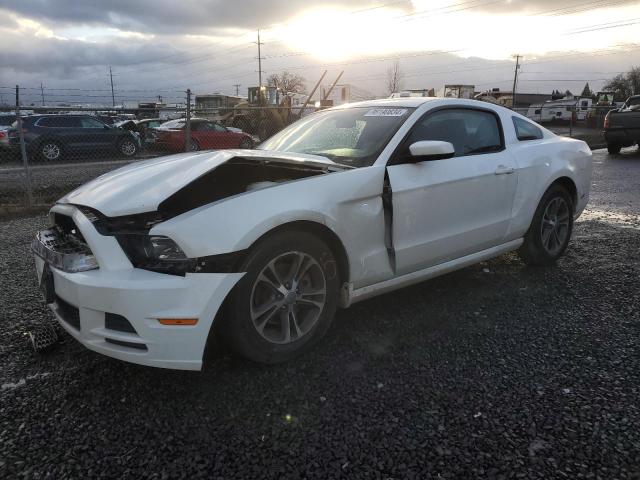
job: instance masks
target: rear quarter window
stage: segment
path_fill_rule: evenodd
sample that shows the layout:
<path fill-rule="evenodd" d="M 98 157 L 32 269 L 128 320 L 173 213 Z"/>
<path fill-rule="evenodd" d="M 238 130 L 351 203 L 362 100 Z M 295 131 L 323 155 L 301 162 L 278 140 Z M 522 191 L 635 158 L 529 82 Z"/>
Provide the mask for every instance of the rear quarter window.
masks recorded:
<path fill-rule="evenodd" d="M 525 141 L 541 139 L 543 138 L 543 134 L 541 129 L 532 123 L 517 117 L 512 117 L 516 133 L 517 139 L 520 141 Z"/>

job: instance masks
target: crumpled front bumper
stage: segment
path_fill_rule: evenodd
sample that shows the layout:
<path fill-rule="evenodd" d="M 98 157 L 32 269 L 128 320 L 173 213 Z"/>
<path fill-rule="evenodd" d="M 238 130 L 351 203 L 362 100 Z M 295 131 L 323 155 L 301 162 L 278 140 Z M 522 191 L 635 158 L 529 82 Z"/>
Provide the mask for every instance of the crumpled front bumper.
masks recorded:
<path fill-rule="evenodd" d="M 214 319 L 226 296 L 244 273 L 189 273 L 182 277 L 133 268 L 114 238 L 100 235 L 86 217 L 75 207 L 57 204 L 52 210 L 71 216 L 98 261 L 99 269 L 71 273 L 49 266 L 55 291 L 55 302 L 49 305 L 62 327 L 89 349 L 116 358 L 138 364 L 173 369 L 198 370 L 202 367 L 202 360 L 207 339 Z M 136 332 L 109 329 L 105 320 L 109 316 L 124 317 Z M 162 325 L 160 319 L 199 319 L 195 325 Z M 45 260 L 35 254 L 36 270 L 41 281 L 45 265 Z"/>

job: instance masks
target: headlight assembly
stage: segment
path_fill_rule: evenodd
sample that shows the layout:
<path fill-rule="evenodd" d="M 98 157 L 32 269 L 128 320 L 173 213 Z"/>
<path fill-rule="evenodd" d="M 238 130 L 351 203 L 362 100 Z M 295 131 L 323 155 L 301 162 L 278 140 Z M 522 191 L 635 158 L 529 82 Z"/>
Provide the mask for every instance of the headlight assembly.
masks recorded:
<path fill-rule="evenodd" d="M 130 260 L 134 267 L 164 273 L 183 275 L 187 272 L 194 271 L 197 260 L 188 258 L 182 250 L 174 241 L 169 238 L 164 236 L 140 234 L 115 234 L 116 238 Z"/>

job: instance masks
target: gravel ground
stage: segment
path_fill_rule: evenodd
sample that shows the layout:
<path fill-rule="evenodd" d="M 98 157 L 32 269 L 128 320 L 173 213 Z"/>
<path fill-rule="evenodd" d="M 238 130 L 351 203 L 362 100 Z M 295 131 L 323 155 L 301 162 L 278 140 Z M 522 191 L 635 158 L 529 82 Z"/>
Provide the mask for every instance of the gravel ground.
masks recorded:
<path fill-rule="evenodd" d="M 249 479 L 272 478 L 461 479 L 484 478 L 640 479 L 640 155 L 635 149 L 614 158 L 596 152 L 593 194 L 589 209 L 576 224 L 571 248 L 555 268 L 528 269 L 512 254 L 341 310 L 326 339 L 311 353 L 290 364 L 266 368 L 218 352 L 206 372 L 174 372 L 131 365 L 94 354 L 67 337 L 49 353 L 37 357 L 28 350 L 23 332 L 51 317 L 40 301 L 28 245 L 34 231 L 45 223 L 43 216 L 1 222 L 0 278 L 2 283 L 0 350 L 0 478 L 184 478 Z"/>

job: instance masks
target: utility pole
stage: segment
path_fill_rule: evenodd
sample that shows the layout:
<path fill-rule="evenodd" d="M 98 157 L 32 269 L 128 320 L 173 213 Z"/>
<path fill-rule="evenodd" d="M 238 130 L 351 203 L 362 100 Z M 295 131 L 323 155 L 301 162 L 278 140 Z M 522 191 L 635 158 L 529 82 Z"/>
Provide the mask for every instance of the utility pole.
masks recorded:
<path fill-rule="evenodd" d="M 45 104 L 44 91 L 42 81 L 41 83 L 41 88 L 42 102 L 43 107 Z"/>
<path fill-rule="evenodd" d="M 512 109 L 515 109 L 516 105 L 516 91 L 517 83 L 518 71 L 520 67 L 519 63 L 519 59 L 522 57 L 518 54 L 516 56 L 516 64 L 515 68 L 513 85 L 512 92 Z"/>
<path fill-rule="evenodd" d="M 236 96 L 239 96 L 239 86 L 240 88 L 241 84 L 233 84 L 233 85 L 236 89 Z"/>
<path fill-rule="evenodd" d="M 114 91 L 113 78 L 112 69 L 113 68 L 109 67 L 110 81 L 111 85 L 112 101 L 112 106 L 115 107 L 115 98 Z"/>
<path fill-rule="evenodd" d="M 34 203 L 33 198 L 31 175 L 30 167 L 29 166 L 24 135 L 20 110 L 19 87 L 20 86 L 16 85 L 15 96 L 16 101 L 15 112 L 16 112 L 17 128 L 19 136 L 20 152 L 25 170 L 26 184 L 27 198 L 28 206 L 32 207 Z"/>
<path fill-rule="evenodd" d="M 185 134 L 185 151 L 187 152 L 191 151 L 191 109 L 191 90 L 187 89 L 186 93 L 187 97 L 186 113 Z"/>
<path fill-rule="evenodd" d="M 259 87 L 262 87 L 262 73 L 261 60 L 262 60 L 261 53 L 261 47 L 262 43 L 260 39 L 260 32 L 259 29 L 257 33 L 258 37 L 257 45 L 258 47 L 258 63 L 259 71 L 258 69 L 259 77 Z"/>

